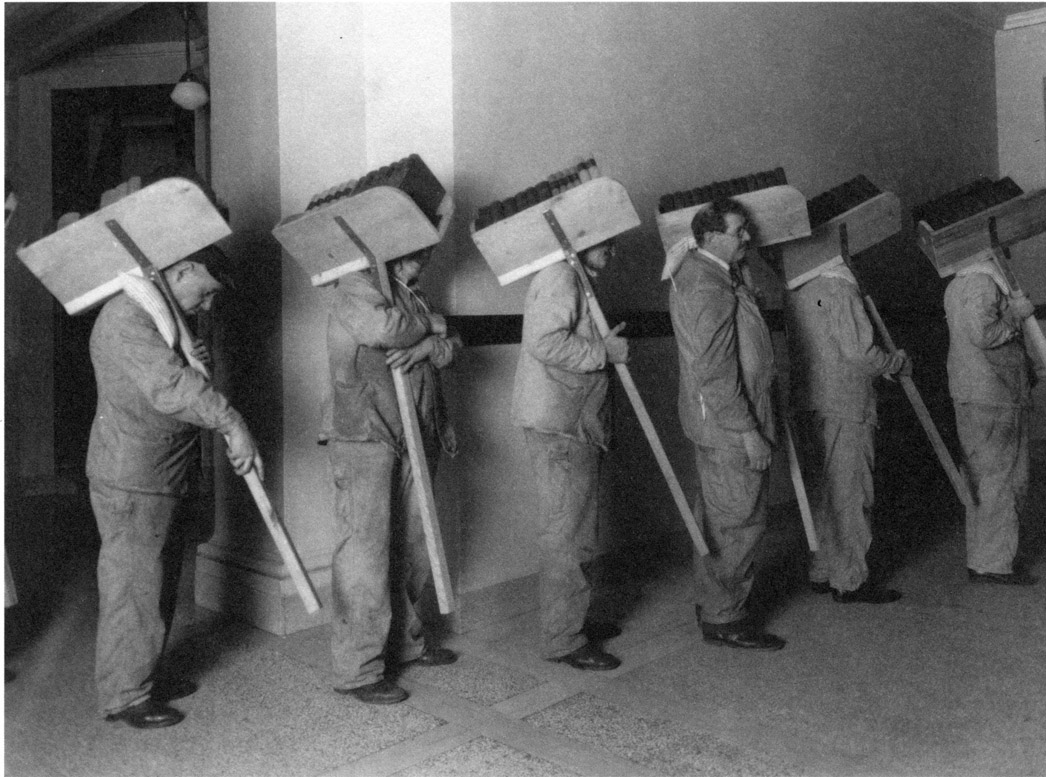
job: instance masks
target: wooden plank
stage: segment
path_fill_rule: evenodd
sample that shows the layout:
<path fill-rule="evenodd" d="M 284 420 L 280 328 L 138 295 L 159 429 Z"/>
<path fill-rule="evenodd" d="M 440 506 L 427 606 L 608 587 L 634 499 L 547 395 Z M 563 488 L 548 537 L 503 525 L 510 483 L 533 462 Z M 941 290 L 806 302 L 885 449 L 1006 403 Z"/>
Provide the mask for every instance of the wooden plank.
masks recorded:
<path fill-rule="evenodd" d="M 640 220 L 623 186 L 614 179 L 602 176 L 582 183 L 546 200 L 472 233 L 473 240 L 502 286 L 506 285 L 565 258 L 564 251 L 548 228 L 544 213 L 552 210 L 575 251 L 584 250 L 639 225 Z"/>
<path fill-rule="evenodd" d="M 697 522 L 680 485 L 654 426 L 626 364 L 619 363 L 614 366 L 642 428 L 686 527 L 700 556 L 707 556 L 709 551 Z M 610 332 L 610 328 L 596 297 L 588 275 L 565 233 L 551 209 L 546 209 L 545 219 L 553 234 L 561 245 L 565 258 L 580 279 L 593 319 L 601 336 L 605 338 Z"/>
<path fill-rule="evenodd" d="M 990 258 L 994 246 L 988 227 L 990 219 L 995 218 L 999 248 L 1005 248 L 1046 231 L 1046 188 L 1024 194 L 976 214 L 968 218 L 934 231 L 924 222 L 920 222 L 917 229 L 917 244 L 931 261 L 941 277 L 946 277 L 974 262 Z"/>
<path fill-rule="evenodd" d="M 341 217 L 369 248 L 376 258 L 383 263 L 437 244 L 447 229 L 453 208 L 451 196 L 447 194 L 440 207 L 441 218 L 438 230 L 406 193 L 392 186 L 377 186 L 283 220 L 271 231 L 285 250 L 308 275 L 314 286 L 322 286 L 348 273 L 367 269 L 370 261 L 336 224 L 335 217 Z"/>
<path fill-rule="evenodd" d="M 251 469 L 247 474 L 243 476 L 254 501 L 285 565 L 297 592 L 309 614 L 317 612 L 320 608 L 319 600 L 290 540 L 255 470 Z"/>
<path fill-rule="evenodd" d="M 447 615 L 455 610 L 455 599 L 437 515 L 431 477 L 411 388 L 405 372 L 400 366 L 391 370 L 413 477 L 413 486 L 420 510 L 424 535 L 440 612 Z M 351 226 L 341 217 L 331 218 L 348 241 L 353 243 L 367 258 L 368 264 L 376 270 L 380 289 L 388 304 L 394 304 L 394 298 L 385 262 L 374 256 L 369 247 L 359 235 L 353 234 Z"/>
<path fill-rule="evenodd" d="M 120 274 L 129 272 L 140 273 L 136 261 L 106 226 L 106 221 L 117 221 L 158 269 L 162 269 L 231 234 L 231 229 L 198 186 L 184 178 L 168 178 L 146 187 L 103 208 L 18 251 L 19 258 L 71 314 L 80 313 L 103 302 L 121 291 Z"/>
<path fill-rule="evenodd" d="M 320 607 L 318 599 L 295 551 L 262 485 L 257 471 L 253 467 L 243 476 L 272 538 L 308 613 L 315 613 Z M 178 301 L 162 273 L 141 250 L 118 222 L 109 219 L 107 226 L 140 266 L 143 274 L 162 295 L 180 333 L 179 339 L 182 352 L 190 366 L 210 381 L 211 375 L 209 369 L 192 354 L 192 346 L 196 341 Z M 140 305 L 144 301 L 135 294 L 132 285 L 127 291 Z"/>
<path fill-rule="evenodd" d="M 796 448 L 788 407 L 781 392 L 776 392 L 778 401 L 778 409 L 785 435 L 786 454 L 789 466 L 789 472 L 800 513 L 801 520 L 810 552 L 816 552 L 820 549 L 808 496 L 802 476 L 798 454 Z"/>
<path fill-rule="evenodd" d="M 930 442 L 940 463 L 962 504 L 969 508 L 974 504 L 973 499 L 966 482 L 960 474 L 910 375 L 898 374 L 898 379 Z M 858 283 L 858 289 L 862 296 L 866 309 L 888 352 L 892 355 L 897 352 L 897 348 L 878 311 L 877 307 L 871 297 L 861 292 Z M 840 228 L 840 244 L 842 258 L 853 274 L 848 247 L 848 233 L 845 223 Z"/>
<path fill-rule="evenodd" d="M 893 193 L 885 192 L 864 202 L 817 227 L 809 237 L 797 239 L 782 246 L 784 272 L 787 288 L 795 289 L 830 267 L 842 264 L 839 233 L 841 225 L 846 225 L 850 254 L 857 254 L 887 239 L 902 229 L 901 206 L 899 198 Z"/>
<path fill-rule="evenodd" d="M 920 423 L 923 427 L 942 467 L 961 503 L 969 509 L 974 504 L 972 495 L 965 480 L 958 470 L 911 376 L 901 374 L 897 377 Z M 871 297 L 865 294 L 864 299 L 866 308 L 886 346 L 889 353 L 894 354 L 897 349 Z"/>
<path fill-rule="evenodd" d="M 756 230 L 753 246 L 767 246 L 809 236 L 811 232 L 805 198 L 795 187 L 781 185 L 736 195 L 730 197 L 746 206 Z M 692 237 L 691 222 L 695 214 L 710 203 L 705 203 L 674 211 L 656 214 L 656 221 L 663 247 L 666 253 L 680 241 Z"/>

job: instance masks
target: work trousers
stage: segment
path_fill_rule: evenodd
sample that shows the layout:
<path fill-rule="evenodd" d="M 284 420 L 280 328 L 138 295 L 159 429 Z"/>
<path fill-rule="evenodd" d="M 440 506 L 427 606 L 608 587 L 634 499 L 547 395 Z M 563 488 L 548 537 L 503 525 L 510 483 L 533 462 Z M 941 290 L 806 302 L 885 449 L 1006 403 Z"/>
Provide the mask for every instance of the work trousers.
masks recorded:
<path fill-rule="evenodd" d="M 330 441 L 330 455 L 336 491 L 335 544 L 332 562 L 332 658 L 335 689 L 352 689 L 381 680 L 387 666 L 416 659 L 425 651 L 423 625 L 416 608 L 430 573 L 419 500 L 415 496 L 413 471 L 406 450 L 401 454 L 385 443 Z M 438 443 L 425 446 L 431 476 L 435 477 Z"/>
<path fill-rule="evenodd" d="M 593 559 L 596 551 L 597 514 L 599 475 L 602 452 L 600 448 L 560 435 L 524 429 L 526 449 L 537 487 L 540 507 L 538 537 L 540 557 L 539 582 L 539 606 L 542 640 L 541 653 L 546 660 L 561 657 L 583 646 L 588 641 L 582 632 L 591 600 L 592 587 L 585 564 Z"/>
<path fill-rule="evenodd" d="M 99 612 L 96 648 L 96 681 L 102 712 L 111 714 L 142 701 L 150 696 L 174 613 L 186 535 L 185 500 L 175 496 L 129 492 L 94 481 L 90 483 L 90 499 L 101 538 L 98 566 Z"/>
<path fill-rule="evenodd" d="M 813 496 L 813 518 L 820 550 L 812 555 L 808 574 L 811 581 L 830 584 L 837 591 L 848 592 L 859 588 L 868 578 L 867 554 L 872 542 L 871 522 L 874 497 L 874 448 L 875 426 L 808 411 L 801 416 L 801 440 L 805 459 L 804 464 Z"/>
<path fill-rule="evenodd" d="M 695 550 L 693 571 L 701 624 L 720 625 L 742 620 L 747 616 L 746 604 L 754 579 L 754 556 L 766 526 L 767 471 L 757 471 L 750 468 L 748 457 L 744 450 L 723 450 L 696 445 L 696 456 L 700 487 L 694 508 L 695 515 L 703 515 L 704 531 L 710 553 L 702 558 Z"/>
<path fill-rule="evenodd" d="M 993 406 L 968 403 L 956 403 L 955 408 L 958 432 L 973 497 L 974 505 L 967 508 L 966 525 L 967 567 L 978 573 L 1011 573 L 1018 546 L 1019 517 L 1026 507 L 1029 479 L 1029 411 L 1025 408 Z"/>

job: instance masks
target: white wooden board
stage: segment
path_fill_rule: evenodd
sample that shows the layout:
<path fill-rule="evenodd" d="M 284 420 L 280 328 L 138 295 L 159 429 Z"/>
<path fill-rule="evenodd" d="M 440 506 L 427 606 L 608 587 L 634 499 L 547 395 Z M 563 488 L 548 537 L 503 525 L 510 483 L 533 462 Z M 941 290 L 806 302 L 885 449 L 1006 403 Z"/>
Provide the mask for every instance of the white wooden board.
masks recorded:
<path fill-rule="evenodd" d="M 818 226 L 810 236 L 790 242 L 782 246 L 783 261 L 786 284 L 789 289 L 795 289 L 830 267 L 841 264 L 839 234 L 841 225 L 846 223 L 848 250 L 850 256 L 859 253 L 885 240 L 900 231 L 902 227 L 900 200 L 894 193 L 884 192 Z"/>
<path fill-rule="evenodd" d="M 601 176 L 585 182 L 473 233 L 473 240 L 501 285 L 506 285 L 564 259 L 565 255 L 543 214 L 548 210 L 552 210 L 575 251 L 579 252 L 605 241 L 640 224 L 640 219 L 623 186 L 614 179 Z"/>
<path fill-rule="evenodd" d="M 387 262 L 439 243 L 449 224 L 453 206 L 450 195 L 445 196 L 438 211 L 441 217 L 438 230 L 405 192 L 390 186 L 378 186 L 284 220 L 273 229 L 273 234 L 292 258 L 305 270 L 314 286 L 325 285 L 348 273 L 366 269 L 369 265 L 367 257 L 336 223 L 335 217 L 340 216 L 367 247 L 380 261 Z"/>
<path fill-rule="evenodd" d="M 69 314 L 80 313 L 103 302 L 122 290 L 121 273 L 138 271 L 138 264 L 106 226 L 107 221 L 115 219 L 156 267 L 162 269 L 231 234 L 229 226 L 197 185 L 184 178 L 167 178 L 131 194 L 17 251 L 19 258 L 60 302 Z"/>
<path fill-rule="evenodd" d="M 811 232 L 806 205 L 806 198 L 794 187 L 783 185 L 770 187 L 732 196 L 731 198 L 747 207 L 756 230 L 754 246 L 768 246 L 809 236 Z M 656 215 L 656 220 L 663 247 L 666 253 L 679 242 L 692 236 L 691 223 L 696 213 L 701 209 L 707 207 L 709 202 L 678 210 Z"/>

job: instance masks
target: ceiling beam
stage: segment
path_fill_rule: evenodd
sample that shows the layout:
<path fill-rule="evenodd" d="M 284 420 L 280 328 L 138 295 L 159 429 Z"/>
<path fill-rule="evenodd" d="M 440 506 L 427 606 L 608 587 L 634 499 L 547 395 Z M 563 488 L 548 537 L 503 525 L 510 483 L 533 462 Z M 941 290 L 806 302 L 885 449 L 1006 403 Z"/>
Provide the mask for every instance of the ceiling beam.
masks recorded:
<path fill-rule="evenodd" d="M 146 4 L 129 2 L 97 3 L 56 3 L 54 12 L 32 23 L 21 26 L 17 35 L 6 35 L 5 70 L 7 78 L 11 79 L 41 67 L 85 41 L 91 36 L 133 13 Z"/>

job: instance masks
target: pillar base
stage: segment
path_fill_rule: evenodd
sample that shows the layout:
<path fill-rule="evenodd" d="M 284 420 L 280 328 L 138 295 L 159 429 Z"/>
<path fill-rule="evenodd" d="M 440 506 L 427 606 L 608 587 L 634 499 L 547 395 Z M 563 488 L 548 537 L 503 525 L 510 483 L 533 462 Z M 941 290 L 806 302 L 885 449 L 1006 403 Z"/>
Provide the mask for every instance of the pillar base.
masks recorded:
<path fill-rule="evenodd" d="M 281 562 L 262 559 L 241 557 L 226 549 L 205 544 L 199 546 L 196 559 L 195 582 L 195 600 L 198 605 L 218 612 L 230 614 L 262 630 L 283 636 L 330 622 L 330 567 L 306 570 L 321 603 L 321 610 L 312 614 L 307 613 L 294 585 Z"/>

